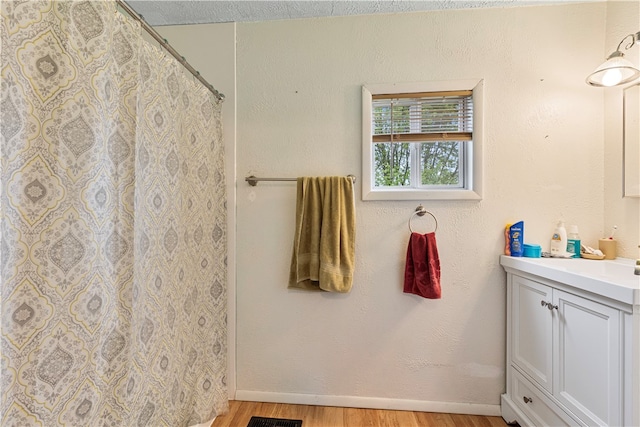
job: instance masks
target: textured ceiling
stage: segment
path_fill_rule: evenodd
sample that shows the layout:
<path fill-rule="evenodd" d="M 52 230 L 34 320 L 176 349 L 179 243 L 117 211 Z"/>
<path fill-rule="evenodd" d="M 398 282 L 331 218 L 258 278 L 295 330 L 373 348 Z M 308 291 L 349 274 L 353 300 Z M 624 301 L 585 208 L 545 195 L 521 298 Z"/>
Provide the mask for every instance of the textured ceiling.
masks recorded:
<path fill-rule="evenodd" d="M 347 0 L 299 1 L 225 1 L 211 0 L 207 1 L 195 0 L 131 0 L 126 2 L 151 25 L 168 25 L 255 21 L 334 16 L 359 15 L 381 13 L 393 13 L 432 10 L 495 7 L 507 7 L 540 4 L 579 2 L 572 0 L 417 0 L 402 0 L 352 1 Z"/>

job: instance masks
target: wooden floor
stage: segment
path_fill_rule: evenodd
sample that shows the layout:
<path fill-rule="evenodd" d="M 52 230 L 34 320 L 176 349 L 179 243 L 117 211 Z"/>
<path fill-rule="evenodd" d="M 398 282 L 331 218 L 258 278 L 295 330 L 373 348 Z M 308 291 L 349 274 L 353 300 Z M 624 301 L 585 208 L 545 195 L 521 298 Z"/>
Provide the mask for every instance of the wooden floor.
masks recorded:
<path fill-rule="evenodd" d="M 220 416 L 214 421 L 211 427 L 246 427 L 252 416 L 303 420 L 302 427 L 459 427 L 503 427 L 508 426 L 501 417 L 479 416 L 452 414 L 383 410 L 299 405 L 234 401 L 230 401 L 230 410 L 228 414 Z"/>

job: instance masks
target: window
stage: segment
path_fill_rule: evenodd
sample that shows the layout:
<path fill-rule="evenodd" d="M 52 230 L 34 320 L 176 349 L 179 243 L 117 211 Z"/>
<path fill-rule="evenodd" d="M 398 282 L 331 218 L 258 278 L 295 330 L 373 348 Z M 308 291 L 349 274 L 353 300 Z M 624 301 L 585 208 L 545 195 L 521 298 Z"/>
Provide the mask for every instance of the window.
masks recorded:
<path fill-rule="evenodd" d="M 363 87 L 363 200 L 371 200 L 477 199 L 481 199 L 482 89 L 482 81 L 454 81 L 396 85 L 372 85 Z"/>

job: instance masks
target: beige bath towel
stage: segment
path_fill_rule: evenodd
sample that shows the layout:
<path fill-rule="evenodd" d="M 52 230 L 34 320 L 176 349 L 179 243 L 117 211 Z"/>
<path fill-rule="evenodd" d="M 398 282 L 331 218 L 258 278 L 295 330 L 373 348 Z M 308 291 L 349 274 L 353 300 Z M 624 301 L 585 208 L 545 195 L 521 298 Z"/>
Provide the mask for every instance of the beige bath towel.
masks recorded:
<path fill-rule="evenodd" d="M 355 208 L 353 183 L 350 177 L 304 177 L 297 180 L 296 225 L 290 273 L 289 288 L 296 288 L 344 293 L 351 291 L 355 257 Z"/>

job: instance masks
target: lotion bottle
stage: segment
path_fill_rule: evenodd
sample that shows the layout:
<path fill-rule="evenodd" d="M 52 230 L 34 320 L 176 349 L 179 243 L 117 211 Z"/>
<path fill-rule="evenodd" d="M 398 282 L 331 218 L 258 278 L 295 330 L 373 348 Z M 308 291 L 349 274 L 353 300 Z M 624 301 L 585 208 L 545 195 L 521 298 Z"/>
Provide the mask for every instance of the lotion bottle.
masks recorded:
<path fill-rule="evenodd" d="M 565 227 L 563 221 L 559 221 L 555 230 L 554 231 L 550 244 L 550 250 L 551 256 L 560 257 L 564 257 L 566 253 L 567 247 L 567 235 Z"/>

